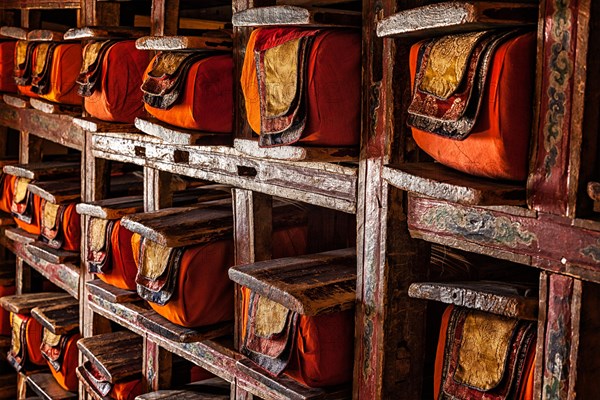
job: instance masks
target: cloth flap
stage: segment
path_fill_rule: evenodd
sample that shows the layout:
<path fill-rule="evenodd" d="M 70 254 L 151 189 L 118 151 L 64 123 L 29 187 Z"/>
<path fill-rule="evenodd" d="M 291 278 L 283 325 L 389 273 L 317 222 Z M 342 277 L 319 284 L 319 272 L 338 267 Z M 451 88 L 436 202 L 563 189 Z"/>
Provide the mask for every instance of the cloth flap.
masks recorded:
<path fill-rule="evenodd" d="M 13 200 L 16 203 L 21 203 L 26 199 L 28 192 L 28 185 L 30 181 L 29 179 L 18 177 L 15 183 L 15 191 L 14 195 Z"/>
<path fill-rule="evenodd" d="M 290 310 L 279 304 L 263 296 L 257 296 L 255 329 L 256 335 L 265 338 L 270 338 L 280 334 L 284 331 Z"/>
<path fill-rule="evenodd" d="M 474 312 L 469 314 L 465 319 L 457 366 L 454 379 L 458 382 L 485 392 L 499 385 L 504 376 L 511 343 L 517 324 L 518 320 L 487 313 Z"/>
<path fill-rule="evenodd" d="M 165 79 L 166 78 L 175 75 L 187 59 L 194 55 L 193 53 L 183 52 L 161 52 L 154 60 L 152 69 L 149 71 L 148 75 L 153 78 Z"/>
<path fill-rule="evenodd" d="M 89 379 L 89 381 L 96 390 L 101 396 L 107 396 L 110 392 L 113 386 L 113 385 L 94 365 L 94 364 L 89 361 L 84 361 L 83 368 L 84 372 Z"/>
<path fill-rule="evenodd" d="M 89 43 L 83 47 L 83 57 L 81 69 L 79 74 L 86 74 L 90 72 L 93 66 L 94 66 L 100 61 L 99 56 L 103 47 L 111 43 L 110 39 L 105 41 L 98 41 Z"/>
<path fill-rule="evenodd" d="M 106 241 L 107 233 L 107 229 L 109 221 L 104 219 L 98 218 L 90 218 L 88 234 L 88 240 L 89 250 L 95 252 L 99 252 L 107 247 Z"/>
<path fill-rule="evenodd" d="M 49 60 L 51 60 L 52 55 L 52 51 L 55 46 L 55 43 L 39 43 L 36 48 L 36 54 L 35 59 L 33 64 L 32 73 L 33 76 L 40 76 L 43 72 Z"/>
<path fill-rule="evenodd" d="M 62 206 L 46 201 L 44 201 L 42 208 L 43 209 L 42 214 L 42 226 L 48 229 L 53 230 L 59 226 L 58 218 L 61 210 Z"/>
<path fill-rule="evenodd" d="M 141 248 L 141 252 L 140 263 L 138 273 L 147 279 L 151 280 L 155 280 L 165 273 L 169 263 L 169 259 L 173 250 L 173 248 L 160 245 L 153 241 L 146 238 L 144 238 Z"/>
<path fill-rule="evenodd" d="M 298 89 L 298 61 L 301 39 L 298 38 L 269 49 L 264 52 L 264 77 L 266 93 L 265 94 L 265 117 L 275 117 L 288 113 L 297 94 Z"/>

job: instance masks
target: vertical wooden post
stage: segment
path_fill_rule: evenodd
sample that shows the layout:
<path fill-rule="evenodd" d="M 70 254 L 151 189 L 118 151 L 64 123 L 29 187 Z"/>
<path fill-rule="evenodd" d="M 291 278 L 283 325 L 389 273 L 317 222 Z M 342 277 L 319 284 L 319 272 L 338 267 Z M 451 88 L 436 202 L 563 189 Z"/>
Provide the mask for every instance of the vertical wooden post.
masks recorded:
<path fill-rule="evenodd" d="M 151 19 L 151 34 L 157 36 L 176 35 L 178 30 L 179 14 L 179 0 L 152 0 Z"/>
<path fill-rule="evenodd" d="M 157 390 L 170 388 L 172 376 L 172 354 L 159 346 L 145 335 L 143 343 L 143 374 L 145 383 L 144 386 L 147 392 L 157 391 Z"/>
<path fill-rule="evenodd" d="M 16 284 L 15 293 L 19 295 L 20 294 L 32 292 L 31 291 L 32 278 L 31 273 L 31 267 L 25 263 L 23 259 L 17 256 L 16 261 L 16 267 L 15 282 Z"/>
<path fill-rule="evenodd" d="M 41 161 L 42 157 L 42 148 L 43 139 L 29 133 L 30 132 L 20 131 L 19 156 L 19 163 L 27 163 Z"/>
<path fill-rule="evenodd" d="M 144 208 L 146 212 L 158 210 L 172 205 L 172 194 L 170 184 L 172 175 L 170 173 L 156 170 L 148 167 L 144 167 Z"/>

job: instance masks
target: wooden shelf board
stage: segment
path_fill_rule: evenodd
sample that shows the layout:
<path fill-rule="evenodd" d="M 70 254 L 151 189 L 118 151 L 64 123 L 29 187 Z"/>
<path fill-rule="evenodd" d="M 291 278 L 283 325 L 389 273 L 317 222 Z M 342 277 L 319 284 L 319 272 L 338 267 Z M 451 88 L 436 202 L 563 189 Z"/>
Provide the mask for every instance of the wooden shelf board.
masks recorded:
<path fill-rule="evenodd" d="M 142 376 L 143 350 L 143 341 L 141 336 L 129 331 L 120 331 L 118 332 L 101 334 L 79 340 L 77 345 L 82 355 L 86 357 L 102 374 L 109 382 L 114 383 L 131 379 Z"/>
<path fill-rule="evenodd" d="M 54 249 L 50 247 L 46 244 L 39 241 L 28 244 L 28 250 L 33 256 L 38 257 L 43 260 L 51 264 L 58 264 L 75 263 L 79 262 L 80 258 L 80 253 L 71 251 L 67 251 L 60 249 Z"/>
<path fill-rule="evenodd" d="M 37 293 L 31 293 L 16 295 L 5 296 L 0 298 L 0 305 L 6 310 L 14 313 L 23 314 L 30 314 L 31 310 L 36 307 L 48 305 L 51 302 L 55 304 L 64 302 L 67 303 L 71 303 L 73 299 L 68 294 L 59 292 L 39 292 Z"/>
<path fill-rule="evenodd" d="M 234 139 L 234 148 L 243 154 L 253 158 L 286 161 L 338 162 L 357 162 L 359 150 L 356 148 L 337 148 L 315 147 L 287 146 L 281 146 L 266 148 L 259 147 L 257 140 L 241 139 Z"/>
<path fill-rule="evenodd" d="M 81 181 L 78 176 L 76 179 L 68 178 L 59 180 L 45 181 L 36 181 L 28 184 L 28 191 L 51 203 L 59 205 L 64 205 L 79 201 L 81 194 Z"/>
<path fill-rule="evenodd" d="M 441 283 L 431 282 L 423 282 L 411 284 L 408 292 L 410 297 L 437 301 L 487 312 L 513 318 L 537 321 L 538 302 L 537 288 L 531 285 L 524 285 L 487 281 L 472 282 L 445 282 Z"/>
<path fill-rule="evenodd" d="M 34 135 L 72 149 L 82 151 L 85 137 L 83 129 L 73 124 L 73 116 L 64 113 L 56 114 L 50 114 L 33 109 L 25 109 L 20 110 L 21 116 L 21 125 L 20 129 L 29 132 Z"/>
<path fill-rule="evenodd" d="M 21 130 L 22 122 L 20 110 L 12 106 L 7 104 L 5 101 L 0 104 L 0 124 L 6 127 L 17 130 Z"/>
<path fill-rule="evenodd" d="M 0 9 L 68 9 L 77 9 L 81 8 L 81 4 L 79 0 L 3 0 L 2 4 L 0 4 Z"/>
<path fill-rule="evenodd" d="M 233 14 L 232 21 L 233 25 L 239 27 L 280 26 L 327 27 L 360 27 L 362 23 L 362 17 L 360 12 L 345 11 L 341 10 L 318 8 L 309 8 L 287 5 L 276 5 L 278 6 L 256 7 L 247 9 Z"/>
<path fill-rule="evenodd" d="M 76 374 L 81 384 L 88 395 L 94 400 L 113 400 L 111 397 L 103 396 L 97 392 L 93 384 L 90 380 L 87 374 L 84 369 L 81 365 L 76 368 Z"/>
<path fill-rule="evenodd" d="M 55 335 L 64 335 L 72 332 L 78 330 L 79 326 L 79 302 L 75 299 L 71 299 L 71 302 L 65 301 L 58 304 L 49 304 L 41 306 L 37 306 L 31 310 L 31 315 L 45 328 Z"/>
<path fill-rule="evenodd" d="M 148 34 L 147 30 L 138 28 L 124 27 L 113 27 L 109 26 L 105 27 L 89 27 L 73 28 L 69 29 L 64 35 L 64 40 L 97 40 L 120 39 L 131 39 L 141 37 Z"/>
<path fill-rule="evenodd" d="M 3 102 L 10 106 L 18 109 L 22 109 L 29 108 L 30 106 L 29 98 L 27 97 L 15 94 L 3 94 Z"/>
<path fill-rule="evenodd" d="M 600 283 L 600 270 L 598 266 L 600 250 L 600 224 L 585 224 L 571 218 L 541 213 L 518 207 L 473 207 L 410 194 L 408 204 L 407 215 L 409 231 L 412 237 L 460 249 L 531 266 L 553 272 L 570 275 L 582 279 Z"/>
<path fill-rule="evenodd" d="M 95 279 L 86 283 L 87 288 L 90 293 L 96 296 L 98 296 L 112 303 L 128 303 L 134 301 L 140 300 L 140 298 L 135 291 L 131 291 L 117 288 L 104 282 L 99 279 Z"/>
<path fill-rule="evenodd" d="M 383 178 L 393 186 L 403 190 L 430 197 L 467 205 L 526 205 L 525 185 L 501 182 L 475 177 L 452 170 L 438 163 L 426 162 L 424 163 L 410 163 L 385 166 L 383 172 Z"/>
<path fill-rule="evenodd" d="M 142 50 L 165 51 L 185 51 L 208 50 L 231 51 L 233 46 L 231 38 L 226 35 L 220 34 L 213 34 L 209 33 L 204 36 L 148 36 L 142 37 L 136 40 L 136 48 Z"/>
<path fill-rule="evenodd" d="M 187 145 L 230 146 L 232 142 L 232 134 L 228 133 L 218 133 L 202 132 L 180 128 L 170 125 L 153 118 L 136 118 L 135 123 L 135 127 L 146 134 L 159 138 L 170 144 L 179 145 Z"/>
<path fill-rule="evenodd" d="M 67 391 L 58 384 L 51 373 L 38 373 L 27 376 L 27 383 L 34 392 L 44 400 L 64 400 L 77 399 L 77 394 L 72 392 Z"/>
<path fill-rule="evenodd" d="M 264 261 L 229 268 L 229 278 L 238 284 L 248 287 L 253 291 L 274 301 L 293 311 L 305 315 L 312 316 L 328 312 L 354 308 L 356 283 L 356 249 L 345 249 L 316 254 Z"/>
<path fill-rule="evenodd" d="M 318 162 L 293 162 L 270 160 L 259 160 L 242 154 L 233 148 L 224 146 L 191 146 L 171 145 L 145 135 L 110 134 L 94 134 L 92 138 L 92 152 L 95 157 L 151 167 L 159 170 L 201 179 L 324 207 L 351 213 L 356 213 L 357 167 Z"/>
<path fill-rule="evenodd" d="M 51 263 L 30 252 L 28 244 L 21 243 L 14 241 L 11 249 L 17 257 L 22 258 L 25 262 L 47 279 L 77 299 L 79 295 L 79 283 L 80 271 L 78 267 L 70 263 L 63 263 L 59 264 Z"/>
<path fill-rule="evenodd" d="M 80 115 L 82 111 L 82 107 L 80 106 L 67 105 L 56 103 L 41 99 L 37 98 L 32 98 L 28 101 L 33 109 L 43 112 L 47 114 L 61 114 L 70 116 L 74 117 Z"/>
<path fill-rule="evenodd" d="M 160 390 L 158 391 L 144 394 L 136 397 L 136 400 L 226 400 L 230 399 L 230 395 L 225 395 L 206 393 L 202 393 L 197 391 L 179 390 Z"/>
<path fill-rule="evenodd" d="M 12 26 L 1 26 L 0 29 L 0 35 L 11 38 L 19 40 L 27 40 L 27 36 L 28 30 L 20 27 Z"/>
<path fill-rule="evenodd" d="M 121 224 L 124 228 L 141 235 L 163 246 L 172 247 L 180 247 L 199 244 L 230 236 L 233 230 L 233 215 L 230 207 L 210 208 L 203 206 L 185 207 L 169 208 L 157 211 L 130 215 L 123 217 Z"/>
<path fill-rule="evenodd" d="M 112 294 L 109 285 L 103 286 L 101 291 L 97 290 L 98 284 L 95 289 L 88 282 L 88 286 L 91 296 L 99 300 L 103 304 L 113 310 L 118 310 L 122 317 L 136 326 L 138 330 L 134 331 L 139 334 L 146 334 L 149 332 L 155 335 L 163 337 L 171 341 L 179 343 L 186 343 L 197 342 L 225 335 L 232 332 L 232 323 L 228 322 L 219 324 L 212 326 L 193 329 L 180 326 L 172 323 L 158 314 L 148 306 L 145 302 L 113 303 L 108 300 L 108 298 L 116 298 L 121 291 L 118 289 Z M 100 298 L 103 296 L 108 293 L 107 298 Z"/>
<path fill-rule="evenodd" d="M 11 228 L 5 229 L 5 236 L 9 239 L 17 243 L 25 244 L 29 244 L 37 241 L 38 235 L 31 234 L 18 227 Z"/>
<path fill-rule="evenodd" d="M 121 123 L 109 122 L 90 117 L 73 117 L 73 123 L 77 126 L 88 132 L 110 132 L 117 133 L 121 132 L 132 133 L 138 133 L 138 131 L 133 124 Z"/>
<path fill-rule="evenodd" d="M 76 175 L 80 173 L 81 169 L 81 164 L 77 162 L 65 162 L 55 161 L 53 162 L 42 162 L 23 164 L 6 165 L 3 168 L 4 173 L 32 180 L 48 180 L 51 178 L 56 178 L 61 176 Z"/>
<path fill-rule="evenodd" d="M 47 42 L 51 41 L 54 42 L 58 42 L 62 41 L 64 37 L 64 33 L 50 30 L 46 29 L 35 29 L 28 32 L 27 36 L 27 40 L 32 41 L 40 41 Z"/>
<path fill-rule="evenodd" d="M 467 1 L 452 1 L 423 6 L 402 11 L 381 20 L 377 26 L 377 36 L 382 37 L 414 37 L 440 35 L 490 29 L 529 25 L 535 25 L 538 15 L 537 4 L 533 2 L 529 3 L 515 3 L 484 1 L 479 2 Z"/>

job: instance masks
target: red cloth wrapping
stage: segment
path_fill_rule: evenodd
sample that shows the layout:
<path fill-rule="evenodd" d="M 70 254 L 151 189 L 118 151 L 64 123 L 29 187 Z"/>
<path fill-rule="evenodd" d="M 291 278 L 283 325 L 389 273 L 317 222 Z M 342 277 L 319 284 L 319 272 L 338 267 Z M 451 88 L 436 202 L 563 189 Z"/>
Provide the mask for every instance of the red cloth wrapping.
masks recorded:
<path fill-rule="evenodd" d="M 350 146 L 358 144 L 360 133 L 361 109 L 361 35 L 355 32 L 334 30 L 323 30 L 315 35 L 314 41 L 310 49 L 306 74 L 306 94 L 307 118 L 306 125 L 299 142 L 318 146 Z M 253 31 L 248 43 L 242 74 L 241 82 L 244 95 L 248 121 L 252 129 L 260 134 L 260 108 L 254 51 L 256 43 L 269 42 L 268 47 L 272 47 L 304 35 L 306 30 L 294 28 L 262 28 Z"/>
<path fill-rule="evenodd" d="M 171 108 L 165 110 L 145 105 L 146 110 L 152 115 L 158 119 L 169 124 L 183 128 L 219 133 L 232 133 L 233 107 L 233 82 L 232 78 L 233 70 L 233 64 L 232 57 L 228 55 L 220 55 L 206 58 L 196 62 L 190 67 L 186 79 L 185 86 L 179 99 Z M 153 66 L 154 60 L 152 60 L 145 72 L 144 77 L 145 79 Z"/>
<path fill-rule="evenodd" d="M 64 250 L 73 251 L 79 251 L 81 243 L 81 218 L 76 211 L 76 204 L 68 204 L 65 209 L 61 229 L 62 227 L 64 240 L 63 247 Z"/>
<path fill-rule="evenodd" d="M 9 312 L 4 309 L 0 310 L 0 335 L 5 336 L 10 336 L 11 332 L 10 316 L 10 312 Z M 0 286 L 0 297 L 8 296 L 15 294 L 15 285 L 11 286 Z"/>
<path fill-rule="evenodd" d="M 0 41 L 0 91 L 14 93 L 18 91 L 13 77 L 14 65 L 15 41 Z"/>
<path fill-rule="evenodd" d="M 5 212 L 10 214 L 13 200 L 14 191 L 14 187 L 17 177 L 13 175 L 2 174 L 0 178 L 1 186 L 0 209 Z"/>
<path fill-rule="evenodd" d="M 143 394 L 142 387 L 142 379 L 137 379 L 131 381 L 121 382 L 114 384 L 109 394 L 109 397 L 115 400 L 133 400 L 139 395 Z"/>
<path fill-rule="evenodd" d="M 44 366 L 46 365 L 46 361 L 42 354 L 40 348 L 42 341 L 43 327 L 34 319 L 30 315 L 17 314 L 11 313 L 11 318 L 27 324 L 25 334 L 25 340 L 27 355 L 27 362 L 35 365 Z"/>
<path fill-rule="evenodd" d="M 232 240 L 224 240 L 189 248 L 184 252 L 181 262 L 175 291 L 171 299 L 166 305 L 162 306 L 150 302 L 151 307 L 158 313 L 172 322 L 182 326 L 191 327 L 205 326 L 233 319 L 234 314 L 233 299 L 233 282 L 228 279 L 228 270 L 234 263 L 234 248 Z M 273 257 L 278 258 L 299 255 L 305 252 L 307 231 L 305 227 L 296 227 L 274 232 L 273 239 Z"/>
<path fill-rule="evenodd" d="M 63 359 L 60 371 L 56 371 L 49 362 L 48 365 L 52 374 L 61 387 L 69 391 L 77 391 L 78 387 L 78 378 L 75 371 L 78 366 L 78 352 L 77 341 L 82 337 L 78 334 L 73 334 L 67 341 L 63 355 Z"/>
<path fill-rule="evenodd" d="M 92 116 L 99 119 L 112 122 L 133 123 L 136 117 L 144 115 L 141 86 L 143 73 L 147 66 L 149 58 L 148 52 L 136 49 L 134 39 L 116 43 L 109 48 L 103 58 L 101 76 L 93 94 L 84 98 L 84 105 L 87 112 Z"/>
<path fill-rule="evenodd" d="M 111 260 L 112 266 L 108 273 L 101 274 L 97 274 L 98 278 L 111 285 L 122 289 L 131 290 L 136 290 L 135 278 L 137 273 L 137 266 L 132 247 L 132 232 L 122 227 L 121 227 L 120 220 L 115 222 L 110 238 L 111 254 Z"/>
<path fill-rule="evenodd" d="M 517 180 L 524 180 L 527 176 L 528 147 L 531 129 L 536 37 L 534 33 L 528 33 L 508 40 L 499 46 L 492 60 L 478 118 L 470 136 L 462 141 L 446 138 L 435 134 L 412 128 L 413 136 L 418 146 L 439 162 L 452 168 L 474 175 L 498 179 Z M 416 73 L 418 52 L 422 42 L 412 46 L 410 53 L 410 72 L 413 85 Z"/>
<path fill-rule="evenodd" d="M 50 75 L 50 90 L 45 94 L 38 96 L 44 99 L 57 103 L 77 105 L 81 104 L 81 97 L 77 94 L 76 79 L 80 70 L 82 61 L 82 51 L 80 43 L 61 43 L 56 46 L 52 59 L 52 63 Z"/>

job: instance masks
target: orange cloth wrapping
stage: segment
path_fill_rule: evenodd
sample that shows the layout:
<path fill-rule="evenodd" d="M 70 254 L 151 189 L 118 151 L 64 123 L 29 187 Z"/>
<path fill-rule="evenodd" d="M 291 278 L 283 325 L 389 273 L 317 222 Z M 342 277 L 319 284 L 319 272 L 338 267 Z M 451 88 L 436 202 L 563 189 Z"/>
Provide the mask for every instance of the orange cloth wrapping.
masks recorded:
<path fill-rule="evenodd" d="M 59 103 L 76 105 L 81 104 L 81 100 L 76 91 L 76 86 L 75 82 L 81 67 L 82 59 L 82 50 L 80 44 L 73 44 L 60 44 L 56 46 L 52 60 L 50 80 L 50 89 L 47 93 L 40 96 L 44 99 Z"/>
<path fill-rule="evenodd" d="M 54 226 L 50 227 L 44 226 L 44 218 L 42 218 L 41 225 L 41 235 L 48 243 L 53 248 L 61 248 L 68 251 L 79 251 L 81 242 L 81 218 L 76 211 L 76 204 L 74 203 L 59 207 L 64 208 L 63 214 L 59 211 L 54 222 Z M 44 200 L 42 200 L 41 206 L 42 214 L 47 204 L 52 205 Z"/>
<path fill-rule="evenodd" d="M 0 41 L 0 91 L 14 93 L 18 90 L 13 77 L 14 65 L 15 41 Z"/>
<path fill-rule="evenodd" d="M 77 391 L 79 381 L 75 371 L 78 366 L 78 354 L 77 341 L 82 337 L 78 334 L 74 334 L 68 339 L 62 354 L 63 359 L 61 363 L 60 371 L 55 370 L 51 363 L 48 363 L 52 374 L 59 385 L 66 390 L 71 391 Z"/>
<path fill-rule="evenodd" d="M 232 133 L 233 107 L 233 82 L 232 78 L 233 70 L 233 64 L 232 57 L 228 55 L 220 55 L 205 58 L 196 62 L 189 68 L 181 95 L 175 104 L 168 109 L 161 109 L 145 104 L 146 111 L 158 119 L 169 124 L 183 128 L 219 133 Z M 154 64 L 153 59 L 145 72 L 144 79 L 146 79 Z"/>
<path fill-rule="evenodd" d="M 31 66 L 33 62 L 35 49 L 35 43 L 19 40 L 15 46 L 15 51 L 13 55 L 14 61 L 14 77 L 17 82 L 17 89 L 20 94 L 35 98 L 40 97 L 30 89 L 32 88 L 31 81 Z"/>
<path fill-rule="evenodd" d="M 14 353 L 15 344 L 14 343 L 15 339 L 20 338 L 21 346 L 24 345 L 27 349 L 20 349 L 19 354 L 23 354 L 20 358 L 19 363 L 22 363 L 22 357 L 26 356 L 26 363 L 42 366 L 46 366 L 46 361 L 42 354 L 40 348 L 42 341 L 42 335 L 43 327 L 34 319 L 31 316 L 11 313 L 10 316 L 12 328 L 12 337 L 13 343 L 11 351 L 13 357 L 18 355 Z M 23 323 L 27 325 L 24 327 L 25 339 L 23 342 L 22 338 L 22 333 L 16 333 L 15 330 L 17 327 L 21 328 Z M 22 352 L 26 350 L 26 355 Z"/>
<path fill-rule="evenodd" d="M 36 195 L 32 195 L 32 215 L 31 222 L 27 223 L 15 217 L 15 221 L 18 227 L 22 229 L 31 234 L 38 235 L 41 233 L 41 218 L 42 214 L 41 211 L 42 199 Z M 13 204 L 14 207 L 14 201 Z"/>
<path fill-rule="evenodd" d="M 87 112 L 92 116 L 99 119 L 112 122 L 133 123 L 136 117 L 144 115 L 141 86 L 143 73 L 147 66 L 149 58 L 148 52 L 136 49 L 134 39 L 115 43 L 106 52 L 102 60 L 99 82 L 91 96 L 84 98 L 84 105 Z"/>
<path fill-rule="evenodd" d="M 98 278 L 111 285 L 122 289 L 131 290 L 135 290 L 136 286 L 135 279 L 137 271 L 137 265 L 133 255 L 138 253 L 133 251 L 132 246 L 132 232 L 122 227 L 121 227 L 120 220 L 115 222 L 112 230 L 110 239 L 111 253 L 111 258 L 112 266 L 108 273 L 97 274 Z"/>
<path fill-rule="evenodd" d="M 527 176 L 528 145 L 530 136 L 532 116 L 532 104 L 536 38 L 534 32 L 508 39 L 496 49 L 488 73 L 478 117 L 470 134 L 465 140 L 455 140 L 435 134 L 412 128 L 413 137 L 420 148 L 444 165 L 474 175 L 498 179 L 517 180 L 524 180 Z M 413 86 L 417 70 L 418 54 L 422 42 L 412 46 L 410 53 L 410 73 Z"/>
<path fill-rule="evenodd" d="M 9 336 L 11 333 L 10 312 L 3 309 L 0 312 L 0 335 L 5 336 Z M 15 285 L 11 286 L 0 286 L 0 297 L 8 296 L 15 294 Z"/>
<path fill-rule="evenodd" d="M 151 307 L 158 313 L 172 322 L 182 326 L 191 327 L 205 326 L 233 319 L 234 314 L 233 299 L 233 283 L 228 277 L 228 270 L 234 263 L 234 248 L 232 240 L 223 240 L 186 249 L 182 257 L 179 268 L 175 291 L 169 302 L 163 306 L 150 302 Z M 305 227 L 295 227 L 274 232 L 273 239 L 273 257 L 277 258 L 294 256 L 304 253 L 306 246 L 306 238 L 307 232 Z"/>
<path fill-rule="evenodd" d="M 444 370 L 446 361 L 445 358 L 448 354 L 447 347 L 448 335 L 451 329 L 449 327 L 451 323 L 452 315 L 456 307 L 450 304 L 445 310 L 442 317 L 434 367 L 434 379 L 433 396 L 434 400 L 446 398 L 442 396 L 442 389 L 444 377 Z M 523 366 L 523 371 L 521 377 L 521 382 L 517 383 L 519 387 L 515 400 L 533 400 L 533 387 L 535 372 L 535 338 L 527 353 Z M 488 397 L 482 397 L 493 399 L 495 395 L 492 390 Z M 465 397 L 465 400 L 470 399 L 470 397 Z"/>
<path fill-rule="evenodd" d="M 353 363 L 354 329 L 354 314 L 353 310 L 338 312 L 312 317 L 300 315 L 298 323 L 296 337 L 289 364 L 284 371 L 285 374 L 309 387 L 321 387 L 335 385 L 347 382 L 352 379 Z M 248 313 L 251 291 L 247 287 L 242 287 L 242 332 L 246 333 L 248 318 Z"/>
<path fill-rule="evenodd" d="M 142 394 L 142 379 L 137 379 L 131 381 L 115 383 L 113 386 L 109 395 L 110 398 L 116 400 L 134 400 L 137 396 Z"/>
<path fill-rule="evenodd" d="M 11 208 L 13 200 L 14 191 L 14 187 L 17 177 L 13 175 L 2 174 L 0 178 L 1 186 L 0 209 L 1 210 L 8 213 L 11 213 Z"/>
<path fill-rule="evenodd" d="M 314 35 L 314 39 L 308 50 L 308 59 L 304 73 L 304 83 L 300 89 L 304 91 L 301 95 L 306 106 L 306 122 L 298 142 L 318 146 L 351 146 L 359 143 L 361 112 L 361 35 L 355 32 L 334 30 L 322 30 Z M 268 43 L 267 48 L 278 46 L 306 34 L 306 30 L 294 28 L 260 28 L 252 32 L 248 43 L 242 71 L 241 84 L 244 95 L 248 122 L 256 133 L 261 134 L 261 109 L 255 55 L 257 43 Z"/>

